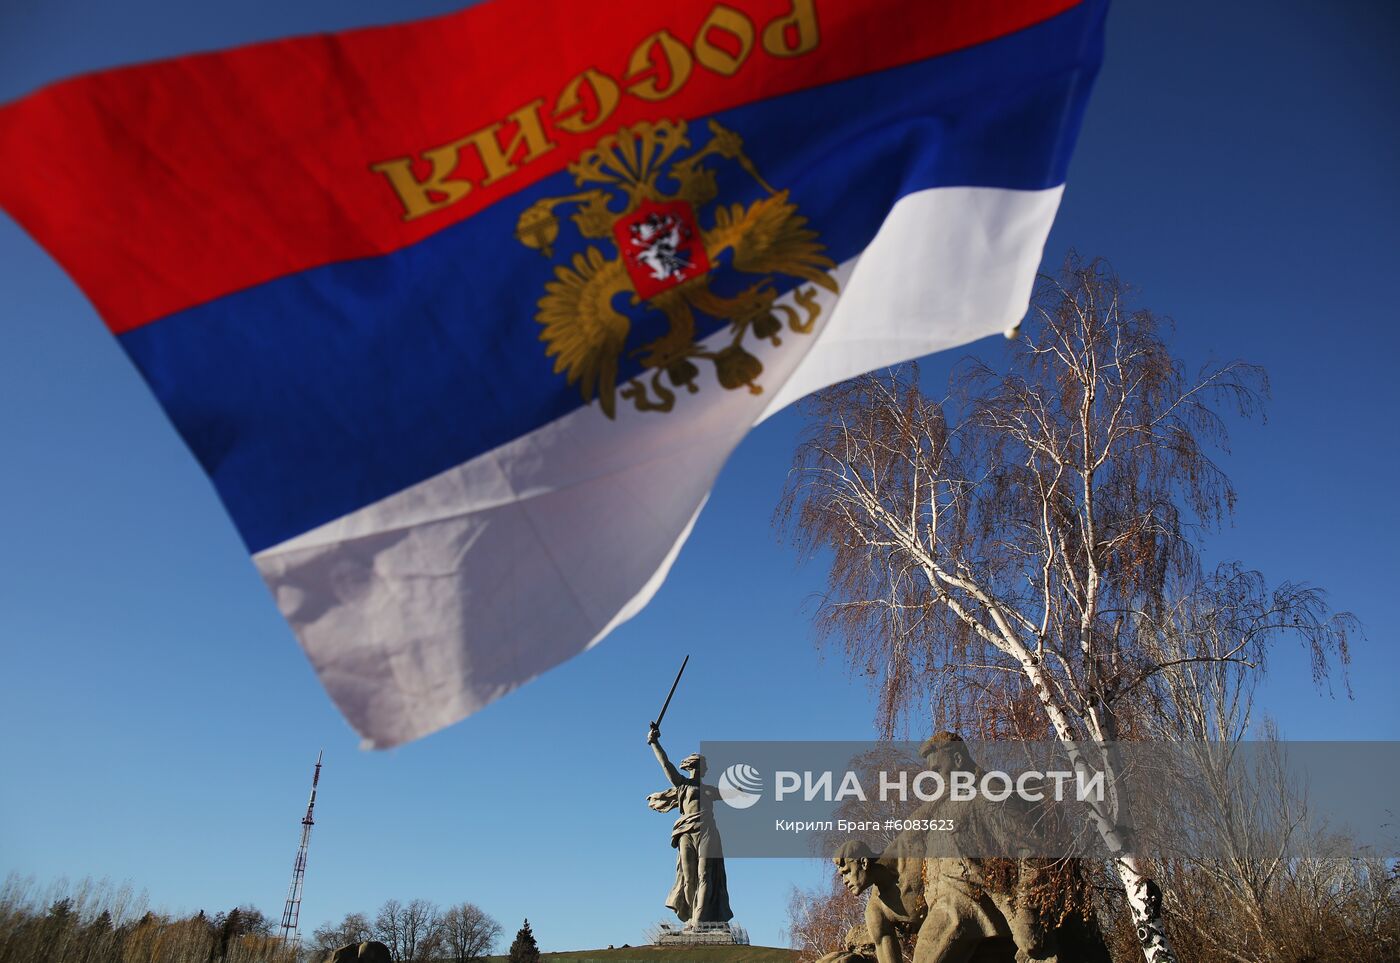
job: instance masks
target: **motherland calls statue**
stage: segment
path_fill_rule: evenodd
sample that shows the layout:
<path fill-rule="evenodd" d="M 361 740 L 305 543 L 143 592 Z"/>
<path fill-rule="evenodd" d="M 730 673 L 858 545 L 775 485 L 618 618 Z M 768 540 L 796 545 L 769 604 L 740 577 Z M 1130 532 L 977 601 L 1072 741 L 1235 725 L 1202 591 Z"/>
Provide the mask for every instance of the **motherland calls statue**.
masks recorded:
<path fill-rule="evenodd" d="M 693 753 L 681 761 L 680 769 L 691 773 L 684 776 L 671 762 L 661 745 L 659 723 L 651 723 L 647 739 L 672 787 L 647 796 L 648 806 L 658 812 L 681 810 L 671 832 L 671 846 L 676 849 L 676 878 L 666 904 L 690 930 L 699 930 L 702 923 L 728 923 L 733 917 L 729 902 L 726 876 L 719 834 L 714 821 L 713 806 L 719 795 L 718 788 L 702 782 L 707 769 L 705 757 Z"/>

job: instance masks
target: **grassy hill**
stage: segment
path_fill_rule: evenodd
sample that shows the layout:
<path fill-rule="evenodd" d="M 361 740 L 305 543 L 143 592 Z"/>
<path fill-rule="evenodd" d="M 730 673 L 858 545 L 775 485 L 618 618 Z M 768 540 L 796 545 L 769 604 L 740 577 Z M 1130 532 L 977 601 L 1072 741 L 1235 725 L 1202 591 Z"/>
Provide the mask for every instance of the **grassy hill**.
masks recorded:
<path fill-rule="evenodd" d="M 661 947 L 648 945 L 605 949 L 583 950 L 542 954 L 542 961 L 558 961 L 562 963 L 585 963 L 592 961 L 599 963 L 695 963 L 791 963 L 798 956 L 794 950 L 783 948 L 755 946 L 721 946 Z M 488 957 L 489 963 L 506 963 L 506 956 Z"/>

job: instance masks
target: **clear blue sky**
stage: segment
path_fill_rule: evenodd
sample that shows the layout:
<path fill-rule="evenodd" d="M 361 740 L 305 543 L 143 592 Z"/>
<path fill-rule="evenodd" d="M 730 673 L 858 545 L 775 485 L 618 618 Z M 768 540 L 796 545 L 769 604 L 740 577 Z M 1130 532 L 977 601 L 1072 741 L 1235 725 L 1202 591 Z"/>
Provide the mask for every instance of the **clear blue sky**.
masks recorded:
<path fill-rule="evenodd" d="M 303 929 L 392 897 L 477 902 L 512 930 L 529 915 L 545 950 L 638 942 L 646 924 L 662 919 L 671 870 L 667 818 L 647 811 L 642 798 L 661 784 L 643 736 L 683 652 L 695 655 L 664 729 L 676 752 L 703 738 L 867 738 L 873 709 L 863 683 L 813 647 L 809 616 L 822 571 L 798 567 L 769 524 L 800 421 L 788 412 L 757 429 L 734 456 L 671 577 L 649 609 L 594 650 L 452 729 L 390 753 L 362 753 L 312 675 L 204 478 L 91 308 L 58 268 L 8 220 L 0 219 L 0 874 L 129 879 L 170 911 L 215 910 L 250 901 L 279 917 L 315 751 L 327 750 L 303 909 Z M 1067 247 L 1109 256 L 1149 305 L 1178 319 L 1175 347 L 1192 362 L 1239 355 L 1267 366 L 1275 392 L 1267 426 L 1240 425 L 1227 464 L 1243 496 L 1233 528 L 1209 541 L 1210 552 L 1325 586 L 1367 625 L 1352 668 L 1355 701 L 1318 695 L 1295 652 L 1277 659 L 1263 697 L 1291 738 L 1400 738 L 1394 687 L 1400 668 L 1388 606 L 1397 582 L 1397 433 L 1399 332 L 1393 287 L 1399 264 L 1400 14 L 1391 2 L 1328 4 L 1122 2 L 1111 14 L 1109 52 L 1046 259 L 1057 264 Z M 460 4 L 257 0 L 193 4 L 148 0 L 115 4 L 0 0 L 0 101 L 72 72 L 273 37 L 438 12 Z M 760 943 L 778 944 L 790 885 L 814 883 L 823 871 L 810 861 L 732 861 L 729 872 L 736 914 Z M 971 350 L 1000 355 L 1005 344 L 990 339 Z M 941 380 L 952 357 L 928 363 Z"/>

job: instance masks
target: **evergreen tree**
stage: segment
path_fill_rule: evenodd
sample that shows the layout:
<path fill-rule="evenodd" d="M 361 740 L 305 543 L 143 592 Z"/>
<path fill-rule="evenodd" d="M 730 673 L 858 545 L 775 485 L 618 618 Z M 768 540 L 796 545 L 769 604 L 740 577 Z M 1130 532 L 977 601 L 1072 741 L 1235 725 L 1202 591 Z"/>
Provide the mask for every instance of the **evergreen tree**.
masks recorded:
<path fill-rule="evenodd" d="M 76 915 L 73 911 L 71 898 L 56 899 L 50 906 L 44 919 L 34 927 L 35 937 L 34 944 L 37 951 L 35 961 L 63 960 L 69 940 L 76 925 Z"/>
<path fill-rule="evenodd" d="M 235 907 L 223 918 L 219 934 L 215 943 L 214 951 L 216 959 L 223 959 L 227 957 L 231 945 L 243 931 L 242 913 L 239 907 Z"/>
<path fill-rule="evenodd" d="M 509 963 L 540 963 L 540 952 L 527 918 L 518 932 L 509 950 Z"/>
<path fill-rule="evenodd" d="M 104 909 L 81 930 L 81 943 L 87 947 L 87 959 L 104 961 L 117 955 L 115 946 L 116 940 L 112 916 L 108 910 Z"/>

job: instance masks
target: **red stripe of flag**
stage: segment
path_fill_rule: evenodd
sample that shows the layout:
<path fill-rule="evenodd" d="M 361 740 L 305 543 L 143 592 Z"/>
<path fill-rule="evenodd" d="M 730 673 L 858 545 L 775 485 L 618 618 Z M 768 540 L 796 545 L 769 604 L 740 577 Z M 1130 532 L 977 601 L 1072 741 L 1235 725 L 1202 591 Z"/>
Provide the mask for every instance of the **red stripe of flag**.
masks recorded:
<path fill-rule="evenodd" d="M 603 134 L 642 119 L 699 117 L 754 101 L 935 56 L 1008 34 L 1075 5 L 1073 0 L 796 0 L 615 0 L 586 6 L 571 0 L 498 0 L 450 16 L 401 25 L 280 41 L 101 73 L 62 82 L 0 110 L 0 203 L 66 267 L 116 334 L 248 286 L 327 263 L 387 253 L 419 240 L 563 168 Z M 429 149 L 451 160 L 449 193 L 404 194 L 393 187 L 430 176 Z M 483 157 L 481 150 L 508 144 L 521 127 L 512 117 L 539 118 L 546 151 L 522 140 L 513 156 Z M 595 118 L 589 90 L 611 91 L 617 85 L 617 104 L 604 120 Z M 674 91 L 671 65 L 688 63 L 689 73 Z M 452 204 L 421 212 L 452 193 L 463 194 Z M 570 84 L 581 104 L 570 112 Z"/>

